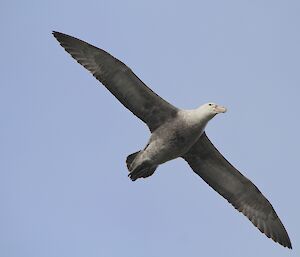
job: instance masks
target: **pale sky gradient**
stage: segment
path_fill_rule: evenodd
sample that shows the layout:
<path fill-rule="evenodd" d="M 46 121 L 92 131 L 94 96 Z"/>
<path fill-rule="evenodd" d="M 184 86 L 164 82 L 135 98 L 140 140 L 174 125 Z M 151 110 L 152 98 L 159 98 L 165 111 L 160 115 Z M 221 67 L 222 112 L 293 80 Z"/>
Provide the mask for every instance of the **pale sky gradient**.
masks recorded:
<path fill-rule="evenodd" d="M 2 0 L 0 4 L 1 53 L 0 104 L 0 257 L 148 257 L 217 256 L 221 257 L 286 256 L 300 256 L 299 156 L 300 66 L 300 1 L 243 1 L 238 0 L 188 1 L 118 1 L 114 0 L 76 1 L 67 0 L 27 1 Z M 128 178 L 124 160 L 127 155 L 144 147 L 149 135 L 146 126 L 119 104 L 111 94 L 61 48 L 51 34 L 52 29 L 76 36 L 106 50 L 130 66 L 139 77 L 156 92 L 178 107 L 193 108 L 210 101 L 227 106 L 228 112 L 215 118 L 208 126 L 207 133 L 219 150 L 239 169 L 257 185 L 273 205 L 289 233 L 294 249 L 284 248 L 262 235 L 256 228 L 190 170 L 186 163 L 179 159 L 161 166 L 153 177 L 132 183 Z"/>

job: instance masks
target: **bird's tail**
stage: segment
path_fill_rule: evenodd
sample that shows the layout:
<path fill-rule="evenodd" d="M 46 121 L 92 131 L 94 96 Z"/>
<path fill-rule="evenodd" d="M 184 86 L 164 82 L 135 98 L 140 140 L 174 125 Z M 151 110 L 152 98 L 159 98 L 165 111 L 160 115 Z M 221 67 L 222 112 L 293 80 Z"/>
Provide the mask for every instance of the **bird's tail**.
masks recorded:
<path fill-rule="evenodd" d="M 146 178 L 152 175 L 153 174 L 157 167 L 158 166 L 151 166 L 147 163 L 149 162 L 144 162 L 138 166 L 132 164 L 137 156 L 140 152 L 140 151 L 133 153 L 126 157 L 126 163 L 129 173 L 130 171 L 129 175 L 128 175 L 131 180 L 134 181 L 139 178 Z M 137 166 L 135 168 L 133 170 L 133 166 Z"/>
<path fill-rule="evenodd" d="M 130 168 L 132 163 L 136 157 L 140 152 L 141 151 L 137 151 L 137 152 L 131 154 L 127 156 L 126 160 L 126 164 L 129 171 L 130 171 Z"/>

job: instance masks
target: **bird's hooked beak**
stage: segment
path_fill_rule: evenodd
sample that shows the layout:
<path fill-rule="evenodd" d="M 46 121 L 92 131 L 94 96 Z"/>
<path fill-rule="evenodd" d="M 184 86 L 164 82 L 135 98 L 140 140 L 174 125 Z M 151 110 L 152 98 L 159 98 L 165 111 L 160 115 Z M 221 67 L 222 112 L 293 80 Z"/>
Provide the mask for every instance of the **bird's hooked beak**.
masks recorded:
<path fill-rule="evenodd" d="M 225 113 L 227 110 L 224 106 L 216 105 L 215 108 L 214 108 L 217 113 Z"/>

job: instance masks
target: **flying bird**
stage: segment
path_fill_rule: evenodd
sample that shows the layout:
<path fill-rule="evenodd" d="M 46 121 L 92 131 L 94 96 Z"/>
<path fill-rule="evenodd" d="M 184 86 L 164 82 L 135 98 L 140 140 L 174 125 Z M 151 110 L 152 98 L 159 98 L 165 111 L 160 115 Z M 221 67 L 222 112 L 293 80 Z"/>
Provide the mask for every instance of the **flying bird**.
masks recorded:
<path fill-rule="evenodd" d="M 149 141 L 143 149 L 131 154 L 127 157 L 126 162 L 129 173 L 129 178 L 134 181 L 140 178 L 146 178 L 152 175 L 159 165 L 179 157 L 183 158 L 193 170 L 197 174 L 210 186 L 250 220 L 262 233 L 285 247 L 292 248 L 288 234 L 271 204 L 254 184 L 227 161 L 211 142 L 204 131 L 208 122 L 219 113 L 226 113 L 226 108 L 214 103 L 209 103 L 202 105 L 197 109 L 187 110 L 177 108 L 163 99 L 143 83 L 133 72 L 129 67 L 105 51 L 76 38 L 59 32 L 52 32 L 60 44 L 77 62 L 85 67 L 98 80 L 129 110 L 149 126 L 151 134 Z"/>

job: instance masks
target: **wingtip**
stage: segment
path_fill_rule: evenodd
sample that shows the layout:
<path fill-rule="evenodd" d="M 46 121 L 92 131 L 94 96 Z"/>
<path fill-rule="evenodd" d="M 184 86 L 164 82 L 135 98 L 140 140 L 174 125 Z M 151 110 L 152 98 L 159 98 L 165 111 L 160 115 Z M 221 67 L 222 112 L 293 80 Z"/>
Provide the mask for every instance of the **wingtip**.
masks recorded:
<path fill-rule="evenodd" d="M 292 249 L 292 244 L 289 237 L 287 233 L 284 228 L 285 233 L 286 232 L 284 236 L 278 237 L 271 236 L 268 238 L 270 238 L 275 242 L 279 244 L 284 247 L 286 247 L 290 249 Z M 266 234 L 265 232 L 262 233 Z"/>
<path fill-rule="evenodd" d="M 286 246 L 288 248 L 292 250 L 293 248 L 292 247 L 292 243 L 289 241 L 291 240 L 289 240 Z"/>
<path fill-rule="evenodd" d="M 57 39 L 58 39 L 58 37 L 63 35 L 63 33 L 56 31 L 52 31 L 52 35 Z"/>
<path fill-rule="evenodd" d="M 61 33 L 56 31 L 52 31 L 52 34 L 57 41 L 59 41 L 59 37 L 61 34 Z"/>
<path fill-rule="evenodd" d="M 73 38 L 72 37 L 66 34 L 56 31 L 52 31 L 52 35 L 59 41 L 63 39 L 69 38 Z"/>
<path fill-rule="evenodd" d="M 284 247 L 289 248 L 287 249 L 292 249 L 292 245 L 288 237 L 287 241 L 277 240 L 273 238 L 271 238 L 273 241 L 279 244 Z"/>
<path fill-rule="evenodd" d="M 291 242 L 287 242 L 287 244 L 283 244 L 279 242 L 276 243 L 278 243 L 284 247 L 288 247 L 287 248 L 292 250 L 293 249 L 292 246 Z"/>

